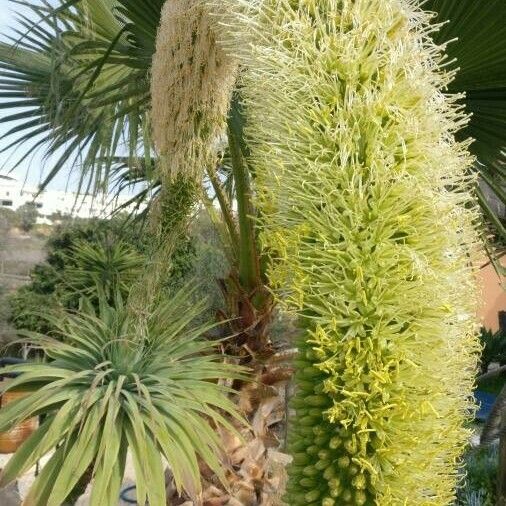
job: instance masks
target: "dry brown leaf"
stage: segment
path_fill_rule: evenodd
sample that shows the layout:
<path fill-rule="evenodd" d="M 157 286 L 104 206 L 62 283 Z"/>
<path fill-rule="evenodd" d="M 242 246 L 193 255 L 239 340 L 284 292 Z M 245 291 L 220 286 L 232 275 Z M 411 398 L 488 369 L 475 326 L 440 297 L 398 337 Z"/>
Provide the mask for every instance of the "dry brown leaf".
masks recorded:
<path fill-rule="evenodd" d="M 253 431 L 256 436 L 261 436 L 266 433 L 267 423 L 266 423 L 269 416 L 274 410 L 278 409 L 283 406 L 283 404 L 278 395 L 262 402 L 260 405 L 253 418 L 252 425 Z"/>
<path fill-rule="evenodd" d="M 290 381 L 292 377 L 294 372 L 294 368 L 284 367 L 276 367 L 262 374 L 260 381 L 266 385 L 273 385 L 282 382 Z"/>
<path fill-rule="evenodd" d="M 256 492 L 254 486 L 250 483 L 246 481 L 241 481 L 236 484 L 233 491 L 233 500 L 237 501 L 243 506 L 257 506 L 258 504 Z"/>
<path fill-rule="evenodd" d="M 228 495 L 221 495 L 220 497 L 216 497 L 208 499 L 203 502 L 203 506 L 223 506 L 227 504 L 230 500 L 230 496 Z"/>

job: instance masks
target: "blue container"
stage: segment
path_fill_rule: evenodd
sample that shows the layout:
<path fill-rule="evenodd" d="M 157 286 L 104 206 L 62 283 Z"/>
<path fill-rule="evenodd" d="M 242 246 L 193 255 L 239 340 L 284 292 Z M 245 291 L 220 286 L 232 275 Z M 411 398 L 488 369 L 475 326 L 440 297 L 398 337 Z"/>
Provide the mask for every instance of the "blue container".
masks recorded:
<path fill-rule="evenodd" d="M 479 409 L 476 415 L 476 420 L 484 422 L 488 417 L 496 400 L 497 395 L 487 392 L 476 390 L 474 394 L 477 404 L 479 405 Z"/>

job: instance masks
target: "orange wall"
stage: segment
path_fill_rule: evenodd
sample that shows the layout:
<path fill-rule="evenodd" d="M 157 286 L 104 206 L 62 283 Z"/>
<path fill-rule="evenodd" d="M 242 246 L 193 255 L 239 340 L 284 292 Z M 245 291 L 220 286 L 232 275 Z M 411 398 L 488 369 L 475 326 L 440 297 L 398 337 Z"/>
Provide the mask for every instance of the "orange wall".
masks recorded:
<path fill-rule="evenodd" d="M 483 305 L 478 315 L 482 321 L 485 328 L 497 331 L 499 327 L 498 316 L 498 311 L 506 311 L 506 277 L 500 278 L 492 265 L 488 265 L 481 269 L 479 277 L 482 286 L 483 300 Z M 506 261 L 503 259 L 503 265 L 506 265 Z"/>

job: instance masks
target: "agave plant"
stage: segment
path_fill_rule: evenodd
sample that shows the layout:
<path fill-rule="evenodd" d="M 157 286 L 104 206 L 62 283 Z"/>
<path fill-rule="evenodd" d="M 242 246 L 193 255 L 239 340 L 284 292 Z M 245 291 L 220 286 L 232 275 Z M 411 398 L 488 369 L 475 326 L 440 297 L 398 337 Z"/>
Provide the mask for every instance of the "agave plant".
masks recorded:
<path fill-rule="evenodd" d="M 43 455 L 51 455 L 27 494 L 24 504 L 36 506 L 61 506 L 83 475 L 91 471 L 93 482 L 90 505 L 112 506 L 117 504 L 128 452 L 132 456 L 136 474 L 137 502 L 154 506 L 166 506 L 164 462 L 168 462 L 178 489 L 196 499 L 200 491 L 199 463 L 206 463 L 220 478 L 224 479 L 224 466 L 220 460 L 221 444 L 215 428 L 222 427 L 233 430 L 227 418 L 241 420 L 233 403 L 228 397 L 230 391 L 217 380 L 244 377 L 242 368 L 223 363 L 222 358 L 215 353 L 215 344 L 202 337 L 209 328 L 191 324 L 203 307 L 190 307 L 189 291 L 185 289 L 161 304 L 154 313 L 141 322 L 134 320 L 118 298 L 115 308 L 102 303 L 98 315 L 90 306 L 79 314 L 68 314 L 65 318 L 52 322 L 61 335 L 61 340 L 30 334 L 27 339 L 45 352 L 49 361 L 8 367 L 6 372 L 20 375 L 2 387 L 3 391 L 23 389 L 31 392 L 27 397 L 7 405 L 0 411 L 0 431 L 4 431 L 31 417 L 44 416 L 40 427 L 19 449 L 1 472 L 0 483 L 3 487 L 31 468 Z"/>

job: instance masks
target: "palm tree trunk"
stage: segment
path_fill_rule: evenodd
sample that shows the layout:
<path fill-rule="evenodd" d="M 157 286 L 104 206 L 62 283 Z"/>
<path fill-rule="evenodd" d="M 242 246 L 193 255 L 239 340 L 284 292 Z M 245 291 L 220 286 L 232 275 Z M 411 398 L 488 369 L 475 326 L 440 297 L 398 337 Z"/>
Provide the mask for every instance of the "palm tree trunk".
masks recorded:
<path fill-rule="evenodd" d="M 232 267 L 228 277 L 218 280 L 225 302 L 225 308 L 218 313 L 218 320 L 227 322 L 228 328 L 227 333 L 234 336 L 229 342 L 228 350 L 231 354 L 240 356 L 248 362 L 253 358 L 267 357 L 273 352 L 268 333 L 275 305 L 274 299 L 267 287 L 267 278 L 256 228 L 257 211 L 254 204 L 253 179 L 253 172 L 248 162 L 248 149 L 243 131 L 245 122 L 239 92 L 234 92 L 228 119 L 228 137 L 232 163 L 232 170 L 235 186 L 236 217 L 232 216 L 232 205 L 225 195 L 219 179 L 211 172 L 210 177 L 229 235 L 226 241 L 230 246 Z"/>

